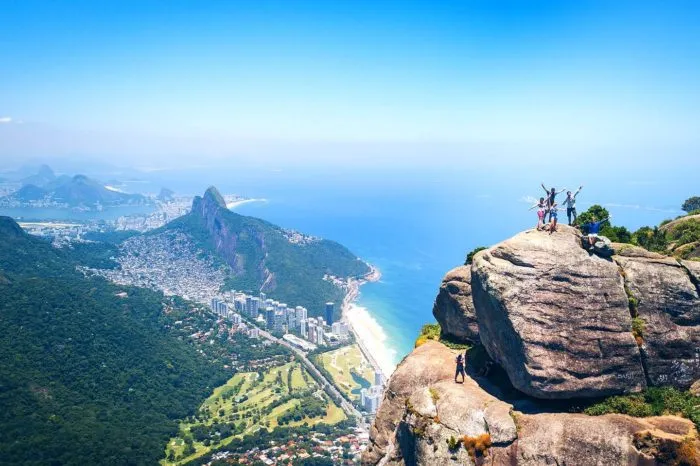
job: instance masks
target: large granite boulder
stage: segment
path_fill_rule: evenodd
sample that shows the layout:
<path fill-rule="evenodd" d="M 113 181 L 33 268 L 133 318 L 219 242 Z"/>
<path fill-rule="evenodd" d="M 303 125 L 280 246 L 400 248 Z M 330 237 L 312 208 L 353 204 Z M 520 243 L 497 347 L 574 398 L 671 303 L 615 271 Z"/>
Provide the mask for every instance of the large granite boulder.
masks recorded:
<path fill-rule="evenodd" d="M 663 257 L 659 258 L 618 256 L 614 259 L 623 268 L 626 288 L 636 302 L 634 311 L 643 322 L 641 353 L 649 383 L 653 385 L 671 385 L 686 389 L 700 377 L 700 299 L 697 276 L 700 271 L 700 264 L 691 262 L 679 262 L 673 258 Z"/>
<path fill-rule="evenodd" d="M 513 410 L 512 406 L 486 393 L 470 377 L 462 384 L 455 384 L 453 374 L 455 352 L 439 343 L 431 341 L 415 349 L 399 366 L 390 379 L 370 434 L 370 444 L 362 457 L 362 465 L 471 465 L 482 464 L 512 466 L 522 465 L 531 466 L 547 464 L 576 465 L 643 465 L 664 464 L 663 455 L 685 446 L 694 450 L 698 448 L 697 433 L 691 421 L 672 416 L 638 419 L 622 415 L 594 417 L 578 414 L 526 414 Z"/>
<path fill-rule="evenodd" d="M 622 275 L 616 263 L 588 252 L 581 247 L 581 235 L 577 230 L 563 225 L 553 234 L 532 230 L 521 233 L 475 256 L 472 267 L 472 292 L 481 340 L 490 356 L 505 369 L 513 385 L 522 392 L 540 398 L 600 397 L 615 394 L 637 392 L 646 387 L 645 376 L 639 349 L 632 334 L 632 320 Z"/>
<path fill-rule="evenodd" d="M 471 281 L 471 269 L 467 266 L 460 266 L 449 271 L 443 279 L 433 309 L 433 315 L 440 324 L 443 335 L 453 340 L 464 341 L 475 343 L 479 343 L 479 332 L 472 298 Z"/>

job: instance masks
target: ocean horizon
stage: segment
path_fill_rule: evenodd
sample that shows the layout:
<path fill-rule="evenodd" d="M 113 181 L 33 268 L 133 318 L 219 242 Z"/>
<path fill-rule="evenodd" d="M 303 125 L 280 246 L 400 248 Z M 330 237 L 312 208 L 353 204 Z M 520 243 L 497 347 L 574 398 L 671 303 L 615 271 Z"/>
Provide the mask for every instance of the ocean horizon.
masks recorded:
<path fill-rule="evenodd" d="M 368 172 L 360 170 L 239 171 L 223 168 L 216 170 L 210 168 L 166 171 L 145 174 L 139 183 L 127 183 L 130 192 L 155 192 L 165 186 L 180 194 L 201 195 L 208 186 L 215 185 L 223 194 L 237 194 L 259 201 L 239 202 L 233 209 L 240 214 L 258 217 L 284 227 L 339 242 L 362 259 L 379 268 L 382 274 L 381 280 L 363 285 L 354 307 L 372 331 L 372 338 L 381 343 L 373 346 L 383 367 L 395 365 L 412 350 L 421 325 L 433 322 L 432 307 L 442 278 L 448 270 L 463 264 L 467 253 L 477 246 L 489 246 L 534 226 L 536 219 L 535 213 L 528 210 L 530 201 L 540 195 L 539 178 L 500 177 L 495 185 L 493 174 L 467 168 L 455 169 L 448 174 L 435 170 L 397 170 Z M 624 189 L 617 189 L 620 182 L 612 173 L 607 176 L 575 175 L 556 186 L 585 185 L 578 199 L 579 212 L 594 203 L 606 205 L 613 215 L 613 223 L 634 229 L 680 215 L 680 203 L 693 193 L 685 192 L 682 186 L 690 186 L 677 178 L 692 175 L 660 170 L 653 179 L 640 179 L 630 172 Z M 79 219 L 83 216 L 67 212 L 66 218 Z M 56 220 L 61 212 L 51 210 L 50 216 Z M 115 212 L 105 211 L 105 218 L 112 218 Z"/>

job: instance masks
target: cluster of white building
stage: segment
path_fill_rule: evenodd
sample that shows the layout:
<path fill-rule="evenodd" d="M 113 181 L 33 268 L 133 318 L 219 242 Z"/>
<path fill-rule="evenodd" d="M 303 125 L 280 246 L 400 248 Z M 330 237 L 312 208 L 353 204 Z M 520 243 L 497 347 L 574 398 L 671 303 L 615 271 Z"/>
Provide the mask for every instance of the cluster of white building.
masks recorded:
<path fill-rule="evenodd" d="M 339 344 L 348 340 L 350 334 L 348 325 L 344 322 L 332 322 L 334 307 L 333 303 L 326 303 L 325 317 L 309 317 L 307 309 L 301 306 L 292 307 L 266 297 L 265 293 L 261 292 L 259 296 L 252 296 L 241 292 L 229 291 L 211 300 L 211 307 L 214 312 L 229 319 L 235 325 L 240 325 L 242 321 L 241 313 L 256 321 L 258 325 L 276 333 L 289 334 L 296 334 L 301 338 L 285 338 L 291 343 L 306 351 L 312 350 L 319 346 Z"/>
<path fill-rule="evenodd" d="M 377 411 L 380 401 L 381 401 L 384 388 L 384 379 L 380 372 L 375 372 L 375 378 L 374 385 L 368 388 L 363 388 L 361 391 L 361 397 L 360 401 L 362 409 L 367 412 L 373 414 Z"/>
<path fill-rule="evenodd" d="M 259 338 L 260 329 L 255 326 L 248 326 L 242 319 L 241 315 L 237 313 L 224 301 L 218 298 L 213 298 L 211 301 L 211 308 L 214 313 L 226 319 L 230 320 L 233 327 L 245 333 L 252 338 Z"/>

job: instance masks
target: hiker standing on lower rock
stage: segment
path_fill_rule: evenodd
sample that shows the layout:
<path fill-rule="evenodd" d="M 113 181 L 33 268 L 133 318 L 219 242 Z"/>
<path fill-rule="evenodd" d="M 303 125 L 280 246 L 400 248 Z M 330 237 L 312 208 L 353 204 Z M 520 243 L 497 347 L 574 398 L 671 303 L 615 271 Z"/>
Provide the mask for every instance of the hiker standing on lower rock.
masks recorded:
<path fill-rule="evenodd" d="M 456 364 L 455 383 L 457 383 L 457 378 L 461 373 L 462 379 L 461 383 L 465 383 L 465 377 L 464 360 L 464 356 L 460 353 L 456 358 Z"/>

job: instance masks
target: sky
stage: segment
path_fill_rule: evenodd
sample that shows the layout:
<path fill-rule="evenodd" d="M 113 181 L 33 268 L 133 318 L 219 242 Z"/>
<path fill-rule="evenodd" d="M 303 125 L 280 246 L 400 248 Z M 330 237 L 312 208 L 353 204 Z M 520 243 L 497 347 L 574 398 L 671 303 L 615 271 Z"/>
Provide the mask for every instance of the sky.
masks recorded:
<path fill-rule="evenodd" d="M 504 164 L 529 166 L 557 161 L 564 157 L 588 157 L 627 163 L 631 158 L 676 160 L 700 168 L 700 3 L 691 1 L 461 1 L 457 2 L 307 1 L 22 1 L 0 0 L 0 159 L 12 162 L 27 158 L 81 157 L 144 166 L 181 166 L 219 160 L 286 164 L 335 163 L 376 164 L 381 163 Z"/>

